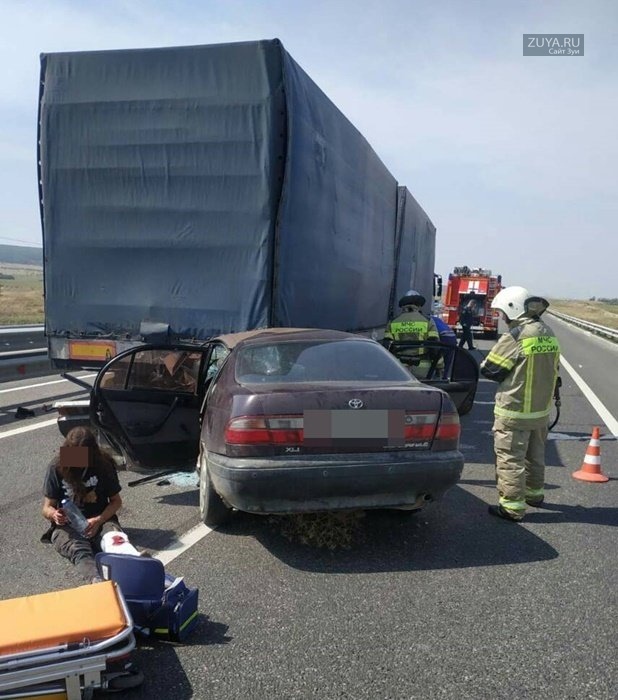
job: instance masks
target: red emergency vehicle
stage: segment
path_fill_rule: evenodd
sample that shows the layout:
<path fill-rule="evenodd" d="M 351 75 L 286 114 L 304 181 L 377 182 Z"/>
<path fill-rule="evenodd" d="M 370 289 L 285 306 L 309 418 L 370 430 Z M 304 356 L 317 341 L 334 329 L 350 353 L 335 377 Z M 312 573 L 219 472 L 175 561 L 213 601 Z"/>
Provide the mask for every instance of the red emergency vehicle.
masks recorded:
<path fill-rule="evenodd" d="M 454 328 L 458 328 L 459 313 L 464 306 L 470 308 L 474 317 L 474 323 L 472 330 L 474 334 L 482 334 L 489 338 L 497 338 L 498 332 L 499 311 L 491 309 L 491 304 L 495 296 L 502 288 L 501 275 L 493 275 L 491 270 L 480 268 L 470 268 L 466 266 L 454 268 L 453 272 L 449 274 L 443 309 L 443 320 Z"/>

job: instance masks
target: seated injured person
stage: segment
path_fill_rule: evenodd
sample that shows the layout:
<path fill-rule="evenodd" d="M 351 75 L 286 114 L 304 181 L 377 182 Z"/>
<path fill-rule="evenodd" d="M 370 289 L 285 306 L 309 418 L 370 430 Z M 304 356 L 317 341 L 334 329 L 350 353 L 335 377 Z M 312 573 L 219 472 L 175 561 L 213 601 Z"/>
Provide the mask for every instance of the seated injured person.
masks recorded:
<path fill-rule="evenodd" d="M 50 529 L 41 539 L 52 543 L 57 552 L 74 564 L 80 575 L 89 583 L 100 581 L 95 561 L 95 554 L 101 550 L 101 539 L 106 533 L 116 531 L 122 532 L 116 514 L 122 504 L 120 493 L 121 488 L 113 459 L 98 447 L 95 436 L 89 428 L 75 427 L 68 434 L 58 453 L 47 467 L 44 484 L 43 516 L 52 523 Z M 63 499 L 69 499 L 77 506 L 87 521 L 83 534 L 72 527 L 62 505 Z"/>

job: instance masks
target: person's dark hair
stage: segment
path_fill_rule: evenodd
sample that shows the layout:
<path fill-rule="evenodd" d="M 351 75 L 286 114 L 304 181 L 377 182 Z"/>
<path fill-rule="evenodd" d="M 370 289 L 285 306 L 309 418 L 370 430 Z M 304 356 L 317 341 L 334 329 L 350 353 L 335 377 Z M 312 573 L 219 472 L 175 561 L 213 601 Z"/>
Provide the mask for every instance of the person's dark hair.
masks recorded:
<path fill-rule="evenodd" d="M 70 430 L 63 443 L 62 447 L 89 447 L 89 473 L 100 475 L 113 474 L 117 468 L 111 456 L 101 450 L 97 443 L 94 433 L 87 427 L 78 426 Z M 86 492 L 82 481 L 84 470 L 73 467 L 61 466 L 60 461 L 60 455 L 58 452 L 53 462 L 61 478 L 71 486 L 77 503 L 81 505 Z"/>

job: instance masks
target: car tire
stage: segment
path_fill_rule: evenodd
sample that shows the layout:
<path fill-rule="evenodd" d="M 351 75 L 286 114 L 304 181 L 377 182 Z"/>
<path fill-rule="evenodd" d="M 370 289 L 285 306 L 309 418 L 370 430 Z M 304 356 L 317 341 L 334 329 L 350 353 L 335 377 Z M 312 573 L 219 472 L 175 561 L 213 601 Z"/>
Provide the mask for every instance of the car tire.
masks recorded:
<path fill-rule="evenodd" d="M 205 525 L 213 527 L 221 524 L 227 520 L 231 511 L 225 504 L 214 488 L 211 481 L 208 468 L 208 459 L 204 453 L 200 451 L 199 462 L 200 460 L 199 481 L 199 498 L 200 516 L 202 521 Z"/>

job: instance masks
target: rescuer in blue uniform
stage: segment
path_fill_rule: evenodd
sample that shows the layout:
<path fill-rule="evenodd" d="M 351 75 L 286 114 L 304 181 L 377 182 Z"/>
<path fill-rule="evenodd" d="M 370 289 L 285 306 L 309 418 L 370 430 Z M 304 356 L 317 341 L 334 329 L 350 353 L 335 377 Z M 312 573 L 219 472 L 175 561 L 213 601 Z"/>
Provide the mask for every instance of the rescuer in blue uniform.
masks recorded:
<path fill-rule="evenodd" d="M 449 325 L 436 315 L 432 315 L 431 318 L 436 326 L 439 336 L 440 343 L 454 347 L 457 347 L 457 337 L 455 332 Z M 442 357 L 439 364 L 443 378 L 447 378 L 451 364 L 454 358 L 454 352 L 451 350 L 442 350 Z"/>

